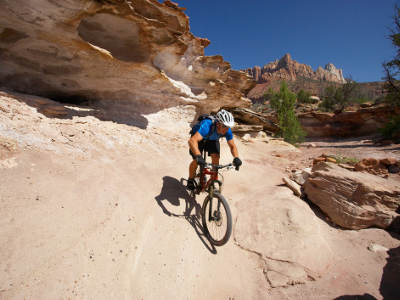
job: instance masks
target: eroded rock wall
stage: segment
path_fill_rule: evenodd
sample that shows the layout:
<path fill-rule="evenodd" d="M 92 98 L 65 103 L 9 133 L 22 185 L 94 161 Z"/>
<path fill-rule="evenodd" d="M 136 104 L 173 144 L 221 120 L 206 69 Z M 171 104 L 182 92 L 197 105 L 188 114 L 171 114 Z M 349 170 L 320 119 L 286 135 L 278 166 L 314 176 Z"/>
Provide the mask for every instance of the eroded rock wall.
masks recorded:
<path fill-rule="evenodd" d="M 220 56 L 204 57 L 204 49 L 209 43 L 208 39 L 197 38 L 190 32 L 189 19 L 180 7 L 170 1 L 166 1 L 162 4 L 154 0 L 30 0 L 0 1 L 0 85 L 16 91 L 48 97 L 56 100 L 76 103 L 90 101 L 102 106 L 118 107 L 123 110 L 139 113 L 152 113 L 164 108 L 187 103 L 196 105 L 201 110 L 215 109 L 223 105 L 247 106 L 249 102 L 242 94 L 252 87 L 252 80 L 243 72 L 230 70 L 230 64 Z"/>
<path fill-rule="evenodd" d="M 335 114 L 335 113 L 313 111 L 309 112 L 299 113 L 298 116 L 299 121 L 302 127 L 307 133 L 307 137 L 356 137 L 376 134 L 379 129 L 385 126 L 390 119 L 400 113 L 400 110 L 386 105 L 381 104 L 369 107 L 362 108 L 352 111 L 347 111 Z"/>
<path fill-rule="evenodd" d="M 296 80 L 298 76 L 311 79 L 309 80 L 317 80 L 341 83 L 345 83 L 346 81 L 343 76 L 342 70 L 335 67 L 332 63 L 328 63 L 325 68 L 319 67 L 315 71 L 308 65 L 300 63 L 292 59 L 290 54 L 285 54 L 281 59 L 268 63 L 262 67 L 256 66 L 246 70 L 250 76 L 251 76 L 259 83 L 271 80 L 287 80 L 292 81 Z"/>
<path fill-rule="evenodd" d="M 339 86 L 345 83 L 342 70 L 337 68 L 331 63 L 327 64 L 325 68 L 319 67 L 314 71 L 311 66 L 300 63 L 292 59 L 290 54 L 285 54 L 283 57 L 267 64 L 262 67 L 256 66 L 245 71 L 258 83 L 247 95 L 251 100 L 261 100 L 270 87 L 274 90 L 279 89 L 281 81 L 286 81 L 292 91 L 297 92 L 301 89 L 309 91 L 314 95 L 320 96 L 325 87 L 332 85 Z"/>

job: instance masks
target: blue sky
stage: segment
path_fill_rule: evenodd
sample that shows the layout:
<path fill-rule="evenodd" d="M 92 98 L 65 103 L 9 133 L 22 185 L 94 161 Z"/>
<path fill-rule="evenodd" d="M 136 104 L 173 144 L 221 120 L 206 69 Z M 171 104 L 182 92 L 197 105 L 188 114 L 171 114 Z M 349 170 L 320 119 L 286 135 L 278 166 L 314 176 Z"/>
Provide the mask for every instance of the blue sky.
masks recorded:
<path fill-rule="evenodd" d="M 354 80 L 361 82 L 382 80 L 383 75 L 382 62 L 393 58 L 395 51 L 387 37 L 389 33 L 389 28 L 393 27 L 394 4 L 399 4 L 399 0 L 283 0 L 278 1 L 260 0 L 248 0 L 244 1 L 234 0 L 175 0 L 180 6 L 186 8 L 185 12 L 190 18 L 191 32 L 196 36 L 208 38 L 212 43 L 204 50 L 206 55 L 222 55 L 226 61 L 230 62 L 233 69 L 243 69 L 257 65 L 262 66 L 281 57 L 286 53 L 290 53 L 293 59 L 301 63 L 310 65 L 314 70 L 319 66 L 324 66 L 330 62 L 343 70 L 345 77 L 351 75 Z"/>

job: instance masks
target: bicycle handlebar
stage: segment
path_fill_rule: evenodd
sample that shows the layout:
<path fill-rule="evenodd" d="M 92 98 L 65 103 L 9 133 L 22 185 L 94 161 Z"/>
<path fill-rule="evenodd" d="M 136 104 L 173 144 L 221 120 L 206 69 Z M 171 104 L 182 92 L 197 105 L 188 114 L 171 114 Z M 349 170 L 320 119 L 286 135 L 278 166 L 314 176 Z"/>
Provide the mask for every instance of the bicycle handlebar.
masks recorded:
<path fill-rule="evenodd" d="M 207 163 L 203 166 L 205 167 L 209 167 L 219 170 L 224 168 L 228 168 L 233 167 L 233 164 L 231 163 L 224 165 L 214 165 L 210 163 Z M 238 168 L 235 169 L 238 170 Z"/>

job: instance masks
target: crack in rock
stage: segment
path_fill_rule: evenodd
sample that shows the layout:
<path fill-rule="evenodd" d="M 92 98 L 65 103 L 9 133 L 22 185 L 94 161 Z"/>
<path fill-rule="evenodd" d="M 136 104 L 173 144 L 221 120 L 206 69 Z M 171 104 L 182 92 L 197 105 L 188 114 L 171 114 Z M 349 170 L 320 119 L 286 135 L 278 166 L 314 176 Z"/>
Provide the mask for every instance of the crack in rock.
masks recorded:
<path fill-rule="evenodd" d="M 266 280 L 271 288 L 284 287 L 291 285 L 304 284 L 310 281 L 316 281 L 320 276 L 313 271 L 304 266 L 300 265 L 299 263 L 286 260 L 278 259 L 264 255 L 263 253 L 257 251 L 246 247 L 240 244 L 240 242 L 234 236 L 234 242 L 236 246 L 245 251 L 251 253 L 255 255 L 259 258 L 262 263 L 263 267 L 263 272 Z M 236 224 L 237 219 L 235 221 L 235 228 Z"/>
<path fill-rule="evenodd" d="M 265 256 L 261 253 L 243 246 L 234 238 L 234 242 L 236 246 L 243 250 L 256 255 L 259 258 L 263 265 L 263 271 L 265 278 L 270 286 L 273 288 L 280 287 L 285 287 L 290 285 L 303 284 L 307 283 L 309 281 L 315 281 L 319 276 L 309 269 L 295 262 L 287 261 Z"/>

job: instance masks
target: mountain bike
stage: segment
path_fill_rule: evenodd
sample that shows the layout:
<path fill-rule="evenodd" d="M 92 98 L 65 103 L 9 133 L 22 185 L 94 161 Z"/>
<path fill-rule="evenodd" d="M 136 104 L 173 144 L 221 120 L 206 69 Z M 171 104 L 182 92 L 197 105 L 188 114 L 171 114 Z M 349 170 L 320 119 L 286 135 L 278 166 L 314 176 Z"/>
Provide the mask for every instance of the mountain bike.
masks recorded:
<path fill-rule="evenodd" d="M 195 188 L 192 192 L 192 196 L 205 192 L 208 194 L 204 200 L 202 207 L 202 221 L 204 232 L 214 246 L 222 246 L 229 240 L 232 230 L 232 218 L 229 206 L 226 200 L 222 194 L 223 177 L 219 171 L 223 169 L 232 169 L 233 165 L 232 163 L 224 165 L 215 165 L 207 163 L 203 166 L 201 166 L 194 179 L 195 181 Z M 219 175 L 222 179 L 222 180 L 219 180 Z"/>

